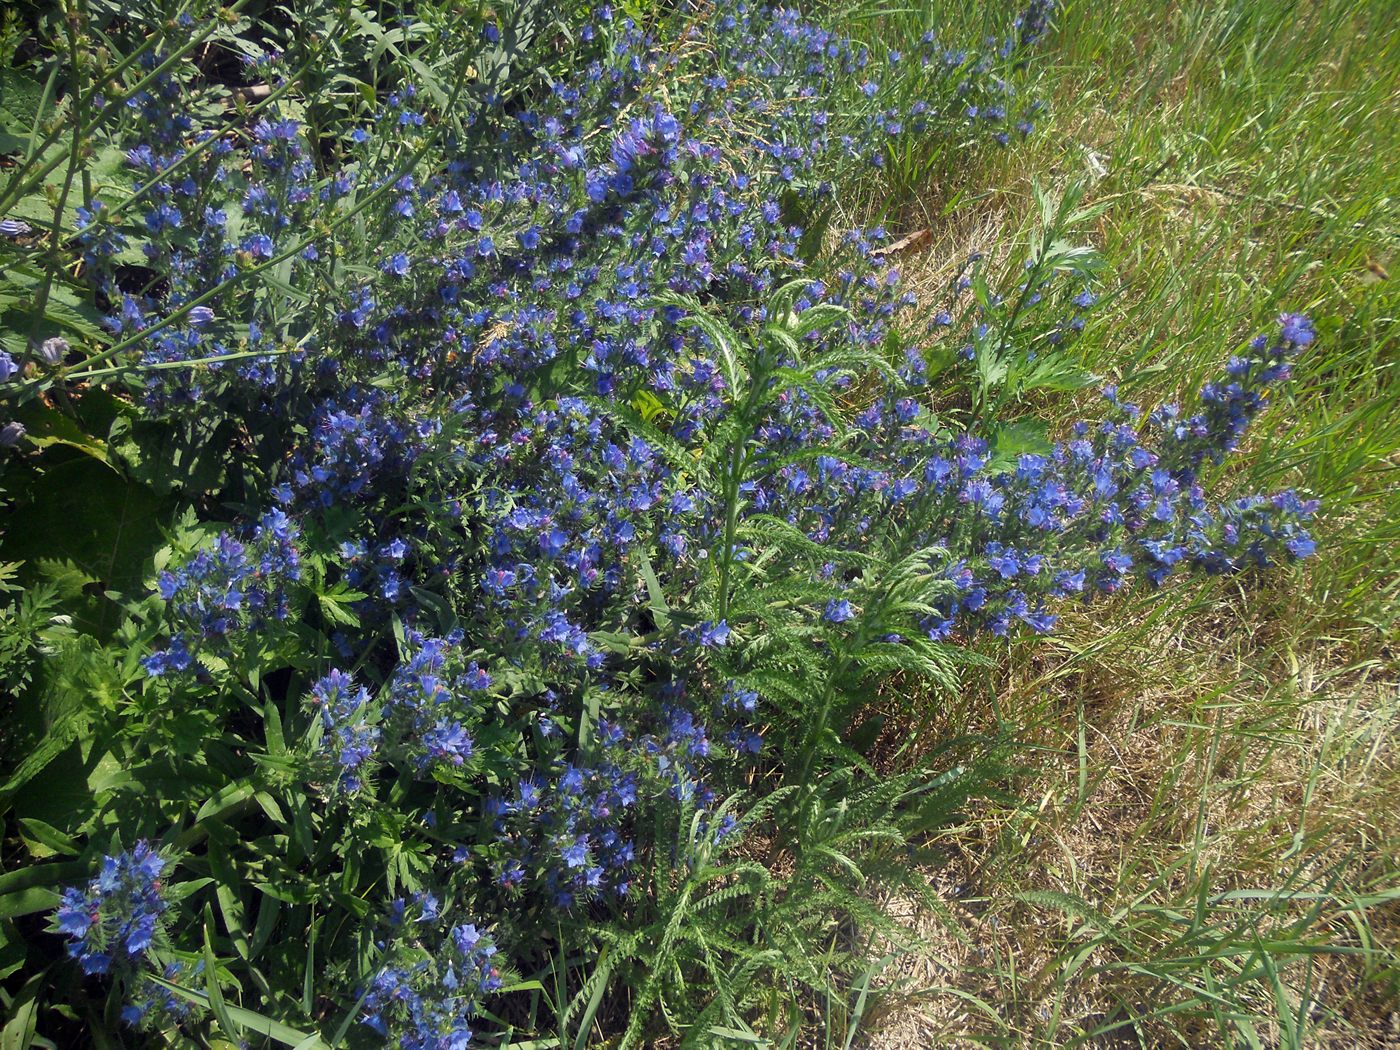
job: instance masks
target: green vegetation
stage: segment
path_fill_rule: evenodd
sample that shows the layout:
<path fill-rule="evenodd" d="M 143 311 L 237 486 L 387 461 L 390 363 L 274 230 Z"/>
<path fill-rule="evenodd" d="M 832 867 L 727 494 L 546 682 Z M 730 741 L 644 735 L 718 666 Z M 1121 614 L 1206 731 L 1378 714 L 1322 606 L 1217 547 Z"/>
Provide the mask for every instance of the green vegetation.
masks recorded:
<path fill-rule="evenodd" d="M 0 1049 L 148 1046 L 549 1050 L 1390 1047 L 1400 1043 L 1400 23 L 1393 0 L 809 1 L 790 9 L 736 0 L 313 0 L 24 2 L 0 20 Z"/>

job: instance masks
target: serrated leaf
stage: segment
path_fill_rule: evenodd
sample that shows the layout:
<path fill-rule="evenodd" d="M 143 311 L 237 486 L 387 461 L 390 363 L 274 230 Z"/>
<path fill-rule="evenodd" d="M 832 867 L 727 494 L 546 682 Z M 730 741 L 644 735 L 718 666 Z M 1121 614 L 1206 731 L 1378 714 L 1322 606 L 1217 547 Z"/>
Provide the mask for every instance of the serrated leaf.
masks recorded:
<path fill-rule="evenodd" d="M 41 772 L 62 753 L 70 747 L 87 728 L 88 720 L 86 714 L 74 713 L 51 727 L 39 745 L 27 754 L 20 764 L 0 786 L 0 800 L 26 784 Z"/>
<path fill-rule="evenodd" d="M 326 620 L 336 625 L 356 628 L 360 626 L 359 616 L 349 606 L 354 603 L 366 599 L 367 593 L 349 589 L 343 582 L 328 591 L 318 594 L 318 605 Z"/>
<path fill-rule="evenodd" d="M 15 502 L 7 512 L 6 530 L 0 544 L 5 559 L 30 561 L 47 558 L 70 561 L 82 571 L 103 582 L 106 589 L 132 595 L 143 590 L 145 562 L 162 545 L 160 526 L 165 517 L 166 503 L 147 488 L 123 478 L 89 452 L 58 445 L 45 450 L 24 474 L 10 473 L 6 483 Z"/>
<path fill-rule="evenodd" d="M 990 473 L 1000 473 L 1014 470 L 1021 455 L 1030 454 L 1047 454 L 1053 449 L 1044 424 L 1036 420 L 1024 419 L 999 424 L 993 430 L 991 440 L 992 451 L 985 469 Z"/>
<path fill-rule="evenodd" d="M 43 85 L 21 71 L 13 68 L 0 68 L 0 154 L 25 153 L 29 151 L 32 133 L 38 121 L 44 93 Z"/>

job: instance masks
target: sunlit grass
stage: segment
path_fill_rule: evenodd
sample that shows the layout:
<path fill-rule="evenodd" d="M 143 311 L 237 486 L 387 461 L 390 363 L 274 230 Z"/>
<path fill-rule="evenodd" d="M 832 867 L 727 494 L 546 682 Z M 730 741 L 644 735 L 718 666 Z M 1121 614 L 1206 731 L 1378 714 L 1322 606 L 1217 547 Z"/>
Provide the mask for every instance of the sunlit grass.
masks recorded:
<path fill-rule="evenodd" d="M 1386 2 L 1245 2 L 1184 5 L 1155 0 L 1129 5 L 1070 3 L 1042 55 L 1042 87 L 1051 111 L 1031 143 L 954 162 L 936 151 L 869 180 L 850 210 L 885 219 L 895 237 L 929 225 L 931 249 L 905 266 L 913 282 L 956 263 L 956 255 L 1030 233 L 1032 178 L 1056 192 L 1079 182 L 1106 210 L 1086 236 L 1105 258 L 1104 304 L 1076 349 L 1087 366 L 1146 407 L 1190 393 L 1233 349 L 1284 309 L 1306 311 L 1318 321 L 1320 341 L 1256 430 L 1234 476 L 1240 491 L 1295 486 L 1323 499 L 1316 561 L 1285 578 L 1209 582 L 1123 599 L 1106 615 L 1066 618 L 1052 644 L 992 650 L 999 667 L 922 731 L 1011 733 L 1027 770 L 1007 783 L 1009 802 L 988 805 L 930 850 L 930 873 L 948 888 L 948 909 L 910 918 L 929 944 L 883 978 L 888 993 L 869 1021 L 873 1045 L 1378 1046 L 1394 1036 L 1399 835 L 1395 639 L 1400 538 L 1400 410 L 1396 390 L 1400 236 L 1400 32 Z M 864 4 L 851 24 L 888 47 L 940 17 L 961 29 L 984 16 L 977 8 L 897 11 Z M 1094 393 L 1037 404 L 1053 430 L 1076 416 Z"/>

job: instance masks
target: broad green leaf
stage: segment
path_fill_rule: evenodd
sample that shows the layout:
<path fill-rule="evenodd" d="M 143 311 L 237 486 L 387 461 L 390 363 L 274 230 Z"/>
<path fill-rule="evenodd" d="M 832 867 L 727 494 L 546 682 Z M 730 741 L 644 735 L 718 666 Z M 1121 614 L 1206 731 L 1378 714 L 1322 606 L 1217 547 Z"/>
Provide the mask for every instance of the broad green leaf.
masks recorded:
<path fill-rule="evenodd" d="M 36 125 L 43 102 L 44 88 L 42 84 L 19 70 L 3 66 L 0 70 L 0 154 L 24 153 L 28 151 L 31 134 Z"/>
<path fill-rule="evenodd" d="M 14 417 L 25 426 L 27 439 L 40 449 L 57 444 L 66 445 L 92 457 L 107 466 L 112 467 L 107 448 L 104 442 L 84 432 L 72 418 L 35 400 L 16 409 Z"/>
<path fill-rule="evenodd" d="M 34 561 L 41 558 L 67 560 L 105 585 L 106 589 L 132 594 L 142 590 L 145 563 L 162 542 L 160 528 L 168 506 L 148 488 L 125 480 L 89 452 L 58 445 L 27 462 L 24 472 L 11 471 L 6 482 L 16 503 L 7 514 L 6 531 L 0 542 L 0 556 L 10 560 Z"/>
<path fill-rule="evenodd" d="M 24 837 L 31 854 L 41 859 L 58 854 L 69 856 L 76 856 L 82 851 L 74 839 L 43 821 L 30 817 L 20 817 L 18 822 L 24 831 Z"/>

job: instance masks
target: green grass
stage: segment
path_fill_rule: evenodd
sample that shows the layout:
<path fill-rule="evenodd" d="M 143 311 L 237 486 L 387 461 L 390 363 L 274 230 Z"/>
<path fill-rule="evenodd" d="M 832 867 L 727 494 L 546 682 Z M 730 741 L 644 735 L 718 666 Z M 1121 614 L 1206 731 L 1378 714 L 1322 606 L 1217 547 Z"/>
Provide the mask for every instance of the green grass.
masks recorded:
<path fill-rule="evenodd" d="M 1083 235 L 1103 254 L 1105 304 L 1074 353 L 1146 407 L 1190 393 L 1229 352 L 1285 308 L 1311 313 L 1321 336 L 1288 389 L 1259 422 L 1232 476 L 1240 491 L 1295 486 L 1323 499 L 1316 560 L 1294 573 L 1176 587 L 1164 595 L 1130 595 L 1090 617 L 1068 618 L 1051 644 L 997 649 L 998 669 L 945 711 L 912 717 L 940 734 L 1008 732 L 1022 744 L 1023 771 L 1003 784 L 1010 802 L 988 804 L 933 846 L 929 868 L 949 907 L 908 917 L 925 945 L 882 974 L 865 1026 L 870 1046 L 1394 1046 L 1400 918 L 1400 777 L 1395 632 L 1400 581 L 1400 408 L 1396 378 L 1400 271 L 1400 29 L 1386 0 L 1241 0 L 1196 4 L 1146 0 L 1132 4 L 1070 3 L 1044 49 L 1041 87 L 1052 108 L 1033 142 L 1002 152 L 916 158 L 864 187 L 851 212 L 885 216 L 894 236 L 931 226 L 934 246 L 904 265 L 915 282 L 933 283 L 960 255 L 1030 234 L 1033 178 L 1055 193 L 1080 182 L 1105 212 Z M 854 31 L 893 48 L 936 16 L 864 5 L 851 20 Z M 1036 402 L 1052 429 L 1065 425 L 1094 394 Z M 972 4 L 951 23 L 984 17 Z"/>

